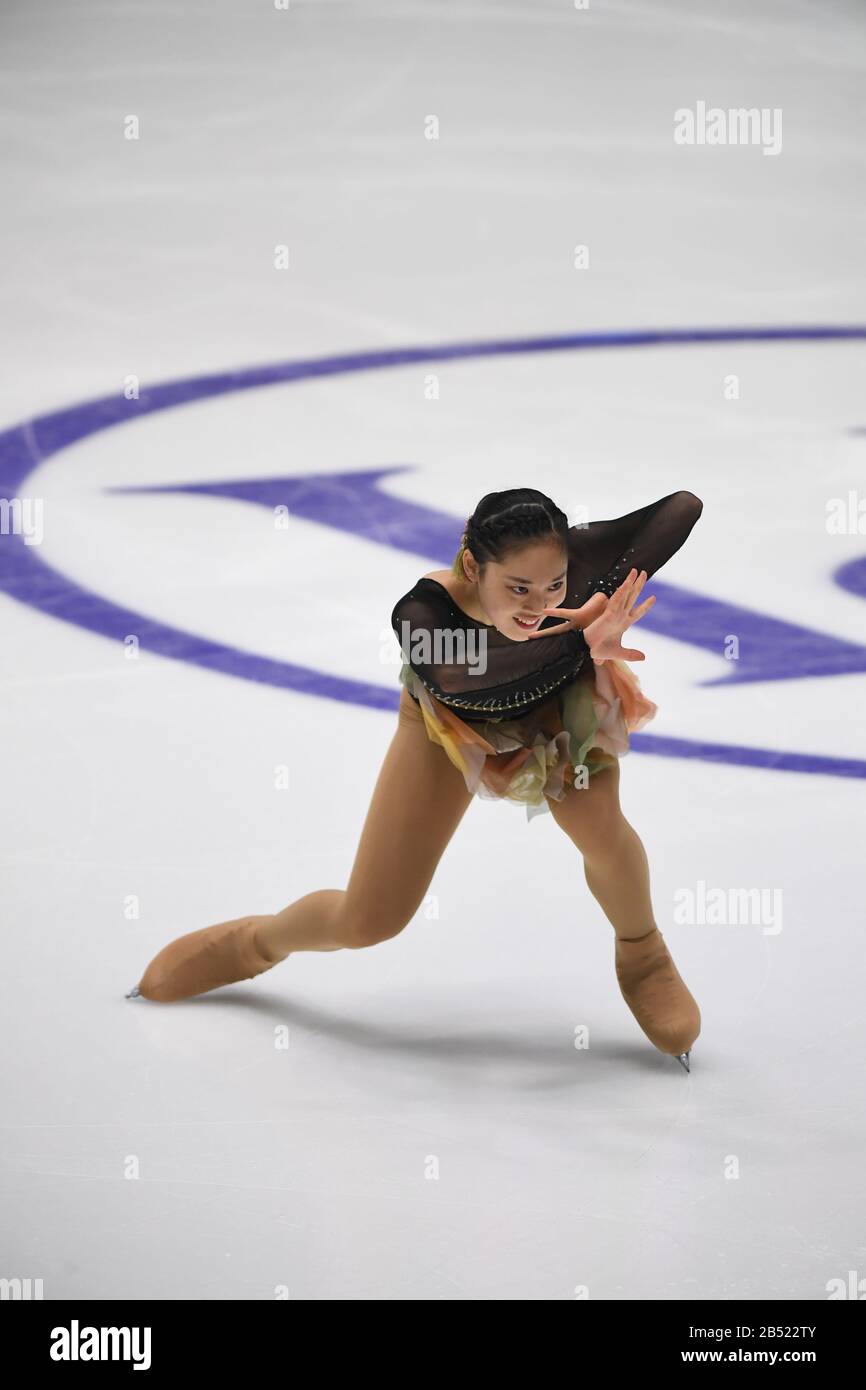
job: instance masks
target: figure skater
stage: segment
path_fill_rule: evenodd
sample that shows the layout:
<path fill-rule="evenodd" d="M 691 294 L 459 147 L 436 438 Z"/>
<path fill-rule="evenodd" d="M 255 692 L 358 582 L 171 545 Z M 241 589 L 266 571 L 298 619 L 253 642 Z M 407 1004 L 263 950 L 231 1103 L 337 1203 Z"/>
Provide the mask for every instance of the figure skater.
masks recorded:
<path fill-rule="evenodd" d="M 129 997 L 174 1002 L 261 974 L 294 952 L 368 947 L 399 934 L 417 912 L 453 833 L 475 795 L 523 804 L 528 818 L 548 811 L 581 852 L 586 883 L 613 927 L 615 974 L 622 994 L 642 1031 L 661 1052 L 677 1057 L 688 1072 L 690 1051 L 700 1031 L 700 1009 L 679 974 L 654 918 L 647 857 L 641 841 L 619 806 L 620 757 L 628 751 L 630 733 L 643 727 L 658 711 L 627 664 L 645 660 L 644 652 L 622 646 L 623 635 L 654 605 L 654 595 L 637 604 L 646 582 L 683 544 L 703 509 L 693 493 L 681 490 L 619 518 L 573 526 L 550 498 L 533 488 L 487 493 L 469 518 L 452 569 L 426 573 L 396 604 L 390 618 L 404 657 L 397 724 L 377 780 L 347 887 L 310 892 L 277 913 L 243 917 L 194 931 L 170 943 L 154 958 Z"/>

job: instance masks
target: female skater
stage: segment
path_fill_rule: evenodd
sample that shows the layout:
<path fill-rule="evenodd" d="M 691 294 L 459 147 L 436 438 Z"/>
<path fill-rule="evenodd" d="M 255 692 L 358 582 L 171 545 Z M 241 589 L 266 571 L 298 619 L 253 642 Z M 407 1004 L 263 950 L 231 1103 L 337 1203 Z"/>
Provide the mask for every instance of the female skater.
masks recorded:
<path fill-rule="evenodd" d="M 519 488 L 486 494 L 469 518 L 453 567 L 425 575 L 397 602 L 390 619 L 404 655 L 397 725 L 375 787 L 347 888 L 312 891 L 275 914 L 244 917 L 194 931 L 170 943 L 155 957 L 129 996 L 173 1002 L 261 974 L 294 952 L 366 947 L 393 937 L 409 923 L 424 899 L 438 862 L 474 795 L 503 798 L 525 805 L 528 818 L 548 811 L 581 852 L 586 883 L 615 930 L 615 975 L 626 1003 L 651 1043 L 689 1068 L 689 1052 L 700 1031 L 700 1010 L 677 970 L 653 915 L 647 855 L 619 805 L 619 759 L 628 749 L 630 735 L 658 712 L 627 663 L 645 660 L 644 652 L 622 646 L 622 636 L 653 606 L 654 596 L 635 606 L 645 583 L 683 544 L 702 511 L 701 500 L 684 490 L 616 519 L 569 527 L 567 517 L 549 497 L 532 488 Z"/>

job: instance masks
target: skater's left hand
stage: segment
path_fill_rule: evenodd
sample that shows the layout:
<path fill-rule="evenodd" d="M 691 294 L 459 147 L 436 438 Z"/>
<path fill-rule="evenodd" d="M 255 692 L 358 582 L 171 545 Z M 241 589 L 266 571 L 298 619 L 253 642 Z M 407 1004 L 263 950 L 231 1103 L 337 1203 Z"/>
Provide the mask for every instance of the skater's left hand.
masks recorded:
<path fill-rule="evenodd" d="M 590 600 L 579 609 L 552 608 L 543 610 L 546 614 L 564 617 L 566 621 L 554 628 L 531 634 L 529 640 L 565 630 L 570 627 L 582 628 L 593 660 L 600 662 L 609 659 L 639 661 L 646 660 L 645 653 L 635 649 L 622 647 L 621 640 L 623 633 L 647 612 L 655 602 L 655 595 L 651 596 L 632 612 L 633 607 L 648 578 L 647 572 L 632 568 L 623 582 L 609 599 L 601 592 L 594 594 Z"/>
<path fill-rule="evenodd" d="M 593 623 L 607 608 L 610 599 L 601 591 L 597 591 L 582 607 L 574 609 L 562 607 L 549 607 L 541 610 L 543 614 L 558 617 L 565 620 L 556 626 L 534 631 L 527 636 L 527 640 L 536 640 L 574 628 L 585 631 L 589 624 Z"/>
<path fill-rule="evenodd" d="M 605 612 L 583 631 L 594 661 L 613 659 L 632 661 L 642 661 L 646 659 L 645 654 L 637 649 L 623 648 L 621 642 L 623 633 L 650 610 L 655 601 L 655 595 L 651 596 L 632 612 L 633 607 L 648 578 L 647 572 L 632 568 L 626 578 L 612 596 Z"/>

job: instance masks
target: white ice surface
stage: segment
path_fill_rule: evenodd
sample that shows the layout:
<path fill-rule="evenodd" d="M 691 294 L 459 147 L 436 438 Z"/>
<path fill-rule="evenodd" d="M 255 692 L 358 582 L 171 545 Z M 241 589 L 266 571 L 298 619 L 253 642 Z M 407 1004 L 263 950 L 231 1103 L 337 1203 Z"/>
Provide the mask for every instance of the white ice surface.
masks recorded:
<path fill-rule="evenodd" d="M 866 1271 L 863 1183 L 863 780 L 632 754 L 622 764 L 622 804 L 649 852 L 656 917 L 704 1014 L 690 1077 L 640 1034 L 615 985 L 612 931 L 584 883 L 580 857 L 548 815 L 528 825 L 518 807 L 474 802 L 442 860 L 427 908 L 395 939 L 365 951 L 297 955 L 256 981 L 171 1007 L 123 998 L 158 948 L 185 931 L 345 884 L 394 716 L 216 674 L 145 652 L 134 664 L 112 642 L 0 596 L 0 669 L 4 738 L 0 1277 L 43 1278 L 46 1298 L 271 1299 L 280 1285 L 295 1299 L 570 1299 L 584 1285 L 592 1299 L 826 1299 L 828 1280 Z M 866 22 L 860 5 L 768 3 L 464 3 L 292 4 L 286 13 L 233 0 L 141 6 L 123 2 L 3 8 L 2 427 L 119 390 L 130 372 L 149 384 L 297 358 L 388 347 L 617 329 L 866 323 L 863 122 Z M 397 688 L 381 638 L 394 600 L 439 561 L 294 521 L 287 551 L 253 506 L 224 499 L 108 493 L 106 487 L 412 465 L 384 489 L 462 519 L 486 490 L 528 483 L 599 516 L 616 516 L 683 486 L 705 501 L 700 524 L 661 579 L 852 641 L 866 642 L 866 608 L 831 576 L 866 550 L 864 536 L 826 534 L 826 499 L 865 487 L 862 343 L 703 346 L 527 356 L 438 365 L 439 400 L 424 398 L 425 366 L 268 388 L 163 412 L 81 442 L 47 460 L 30 479 L 51 520 L 41 557 L 78 583 L 176 626 L 271 657 Z M 866 759 L 865 675 L 710 687 L 725 661 L 646 628 L 641 682 L 661 708 L 648 733 Z M 784 149 L 676 147 L 672 111 L 697 102 L 783 109 Z M 783 927 L 674 925 L 674 892 L 698 884 L 783 891 Z M 274 766 L 291 767 L 292 789 L 274 790 Z M 276 244 L 290 245 L 290 270 L 272 269 Z M 576 244 L 590 246 L 590 269 L 572 268 Z M 140 141 L 121 135 L 128 114 L 140 116 Z M 723 397 L 728 374 L 740 376 L 740 400 Z M 423 138 L 428 115 L 440 117 L 440 140 Z"/>

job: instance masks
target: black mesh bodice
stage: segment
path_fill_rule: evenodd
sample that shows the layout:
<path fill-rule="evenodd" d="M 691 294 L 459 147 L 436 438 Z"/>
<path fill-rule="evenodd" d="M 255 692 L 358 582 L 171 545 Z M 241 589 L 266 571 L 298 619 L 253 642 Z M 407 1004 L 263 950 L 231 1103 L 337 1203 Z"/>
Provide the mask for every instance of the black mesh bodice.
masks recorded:
<path fill-rule="evenodd" d="M 575 680 L 590 656 L 583 633 L 575 629 L 541 640 L 512 640 L 494 627 L 477 621 L 457 607 L 449 592 L 439 582 L 422 577 L 394 606 L 390 622 L 410 667 L 433 695 L 468 721 L 500 717 L 515 718 L 534 709 L 555 690 Z M 680 491 L 618 518 L 571 527 L 568 534 L 569 560 L 564 608 L 577 608 L 599 590 L 610 596 L 633 567 L 652 576 L 684 543 L 702 511 L 702 501 L 689 491 Z M 476 672 L 479 639 L 486 641 L 486 671 Z M 422 659 L 410 652 L 419 632 L 427 646 Z M 562 620 L 551 615 L 542 622 L 541 629 L 557 625 Z M 409 623 L 410 647 L 405 646 L 403 623 Z M 453 634 L 450 647 L 442 643 L 442 633 Z"/>

